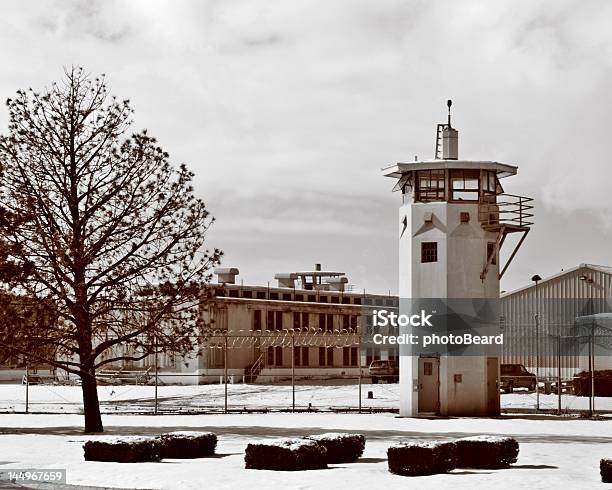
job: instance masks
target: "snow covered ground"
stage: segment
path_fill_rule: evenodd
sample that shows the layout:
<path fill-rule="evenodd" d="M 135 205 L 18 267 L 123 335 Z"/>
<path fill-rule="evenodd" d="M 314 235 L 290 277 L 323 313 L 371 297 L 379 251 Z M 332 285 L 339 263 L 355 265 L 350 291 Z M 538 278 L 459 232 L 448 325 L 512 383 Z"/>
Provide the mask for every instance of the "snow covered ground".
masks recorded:
<path fill-rule="evenodd" d="M 165 412 L 174 411 L 220 409 L 224 407 L 224 386 L 220 384 L 187 386 L 158 386 L 158 408 Z M 286 409 L 292 407 L 292 387 L 288 385 L 269 385 L 236 384 L 228 386 L 228 407 L 235 409 Z M 359 385 L 327 384 L 323 385 L 297 385 L 295 389 L 295 401 L 298 408 L 310 407 L 319 409 L 359 407 Z M 33 385 L 29 387 L 29 411 L 34 412 L 79 413 L 82 409 L 81 387 L 76 386 Z M 100 386 L 98 390 L 103 411 L 107 413 L 128 412 L 152 412 L 154 403 L 154 386 Z M 399 405 L 399 384 L 363 384 L 361 390 L 363 408 L 397 409 Z M 25 408 L 25 385 L 0 385 L 0 412 L 23 412 Z M 501 395 L 502 409 L 534 409 L 537 395 L 523 391 Z M 588 398 L 565 395 L 561 398 L 563 409 L 588 410 Z M 557 409 L 557 396 L 540 394 L 540 408 Z M 612 398 L 596 397 L 595 408 L 612 412 Z M 372 392 L 373 398 L 368 400 L 368 392 Z"/>
<path fill-rule="evenodd" d="M 136 434 L 151 435 L 174 430 L 202 430 L 215 432 L 219 438 L 217 457 L 192 460 L 165 460 L 160 463 L 119 464 L 83 461 L 82 441 L 100 436 L 82 435 L 82 417 L 77 415 L 37 415 L 5 414 L 0 417 L 0 468 L 66 468 L 68 484 L 130 488 L 199 488 L 232 489 L 250 487 L 259 489 L 298 488 L 376 489 L 380 488 L 459 489 L 511 489 L 523 487 L 534 489 L 560 488 L 569 489 L 609 488 L 599 480 L 599 458 L 612 456 L 612 422 L 542 417 L 538 418 L 462 419 L 406 419 L 387 414 L 329 414 L 317 413 L 297 414 L 274 413 L 268 414 L 130 416 L 126 415 L 106 415 L 104 421 L 107 432 L 115 435 Z M 411 478 L 393 475 L 387 472 L 386 448 L 397 441 L 413 439 L 445 439 L 476 434 L 502 434 L 516 437 L 520 444 L 519 460 L 513 468 L 502 470 L 456 470 L 450 474 Z M 321 433 L 329 431 L 361 432 L 367 436 L 366 449 L 362 459 L 355 463 L 331 465 L 330 469 L 293 473 L 244 469 L 244 449 L 249 441 Z"/>

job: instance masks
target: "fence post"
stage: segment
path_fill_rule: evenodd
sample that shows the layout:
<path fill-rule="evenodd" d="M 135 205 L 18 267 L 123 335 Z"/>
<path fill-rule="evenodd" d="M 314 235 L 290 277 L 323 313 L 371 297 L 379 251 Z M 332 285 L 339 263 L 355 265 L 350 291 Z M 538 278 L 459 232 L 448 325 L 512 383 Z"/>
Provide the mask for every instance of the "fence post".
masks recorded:
<path fill-rule="evenodd" d="M 358 387 L 359 391 L 358 398 L 358 413 L 361 413 L 362 409 L 362 376 L 361 353 L 361 332 L 359 332 L 358 337 L 358 368 L 359 372 L 358 379 Z"/>
<path fill-rule="evenodd" d="M 559 332 L 558 339 L 558 356 L 557 361 L 558 365 L 557 372 L 557 380 L 558 402 L 558 410 L 560 414 L 562 410 L 562 396 L 561 373 L 561 335 Z"/>
<path fill-rule="evenodd" d="M 26 362 L 26 383 L 25 404 L 25 414 L 29 413 L 29 365 L 27 361 Z"/>
<path fill-rule="evenodd" d="M 592 417 L 593 415 L 592 397 L 593 393 L 593 380 L 592 359 L 591 355 L 592 347 L 592 340 L 590 337 L 588 340 L 588 357 L 589 379 L 590 388 L 589 399 L 589 416 Z"/>
<path fill-rule="evenodd" d="M 224 343 L 224 413 L 227 413 L 228 405 L 228 388 L 227 384 L 228 378 L 228 349 L 228 334 L 226 330 L 225 334 Z"/>
<path fill-rule="evenodd" d="M 155 377 L 154 381 L 155 389 L 154 410 L 154 414 L 157 415 L 158 411 L 158 359 L 157 344 L 157 340 L 155 336 L 154 341 L 155 355 L 154 359 L 155 363 L 154 367 L 155 371 Z"/>
<path fill-rule="evenodd" d="M 592 408 L 592 415 L 595 411 L 595 343 L 594 330 L 595 326 L 594 321 L 592 325 L 591 340 L 591 350 L 592 354 L 591 373 L 591 386 Z"/>
<path fill-rule="evenodd" d="M 291 376 L 292 382 L 292 412 L 295 412 L 295 330 L 292 330 L 292 343 L 291 356 L 292 362 L 291 366 L 292 372 Z"/>

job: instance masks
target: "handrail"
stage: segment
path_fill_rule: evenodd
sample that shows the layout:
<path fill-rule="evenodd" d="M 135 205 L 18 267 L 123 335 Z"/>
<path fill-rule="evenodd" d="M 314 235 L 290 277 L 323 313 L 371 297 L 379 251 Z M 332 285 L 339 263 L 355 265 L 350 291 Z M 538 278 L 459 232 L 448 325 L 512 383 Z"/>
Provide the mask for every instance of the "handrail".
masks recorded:
<path fill-rule="evenodd" d="M 257 359 L 251 366 L 249 370 L 249 375 L 252 379 L 253 376 L 258 376 L 261 371 L 263 363 L 264 354 L 262 352 Z"/>
<path fill-rule="evenodd" d="M 528 197 L 510 194 L 500 194 L 496 196 L 496 202 L 487 202 L 482 199 L 479 203 L 479 220 L 483 226 L 490 226 L 513 225 L 523 228 L 527 228 L 535 223 L 530 219 L 534 217 L 533 208 L 535 207 L 530 203 L 535 199 Z"/>

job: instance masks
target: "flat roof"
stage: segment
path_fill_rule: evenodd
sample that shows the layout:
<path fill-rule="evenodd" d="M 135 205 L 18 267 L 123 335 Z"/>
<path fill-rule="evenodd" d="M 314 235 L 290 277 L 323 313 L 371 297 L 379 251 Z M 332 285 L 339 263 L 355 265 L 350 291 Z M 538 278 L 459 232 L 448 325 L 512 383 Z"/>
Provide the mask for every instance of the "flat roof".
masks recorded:
<path fill-rule="evenodd" d="M 426 160 L 424 161 L 418 161 L 407 163 L 397 163 L 381 169 L 383 176 L 395 178 L 400 178 L 406 173 L 411 171 L 420 170 L 455 169 L 480 169 L 496 171 L 499 178 L 515 175 L 519 167 L 494 161 L 451 160 Z"/>

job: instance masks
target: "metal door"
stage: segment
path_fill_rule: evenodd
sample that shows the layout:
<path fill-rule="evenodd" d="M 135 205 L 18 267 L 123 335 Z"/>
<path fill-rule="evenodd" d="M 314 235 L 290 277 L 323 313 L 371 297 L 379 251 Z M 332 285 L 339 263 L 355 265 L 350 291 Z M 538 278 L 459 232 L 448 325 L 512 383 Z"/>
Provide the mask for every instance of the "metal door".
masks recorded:
<path fill-rule="evenodd" d="M 418 375 L 419 385 L 418 408 L 419 413 L 439 413 L 439 358 L 435 357 L 423 357 L 419 359 L 419 370 Z"/>
<path fill-rule="evenodd" d="M 496 357 L 487 357 L 487 415 L 500 415 L 500 403 L 499 380 L 499 359 Z"/>

